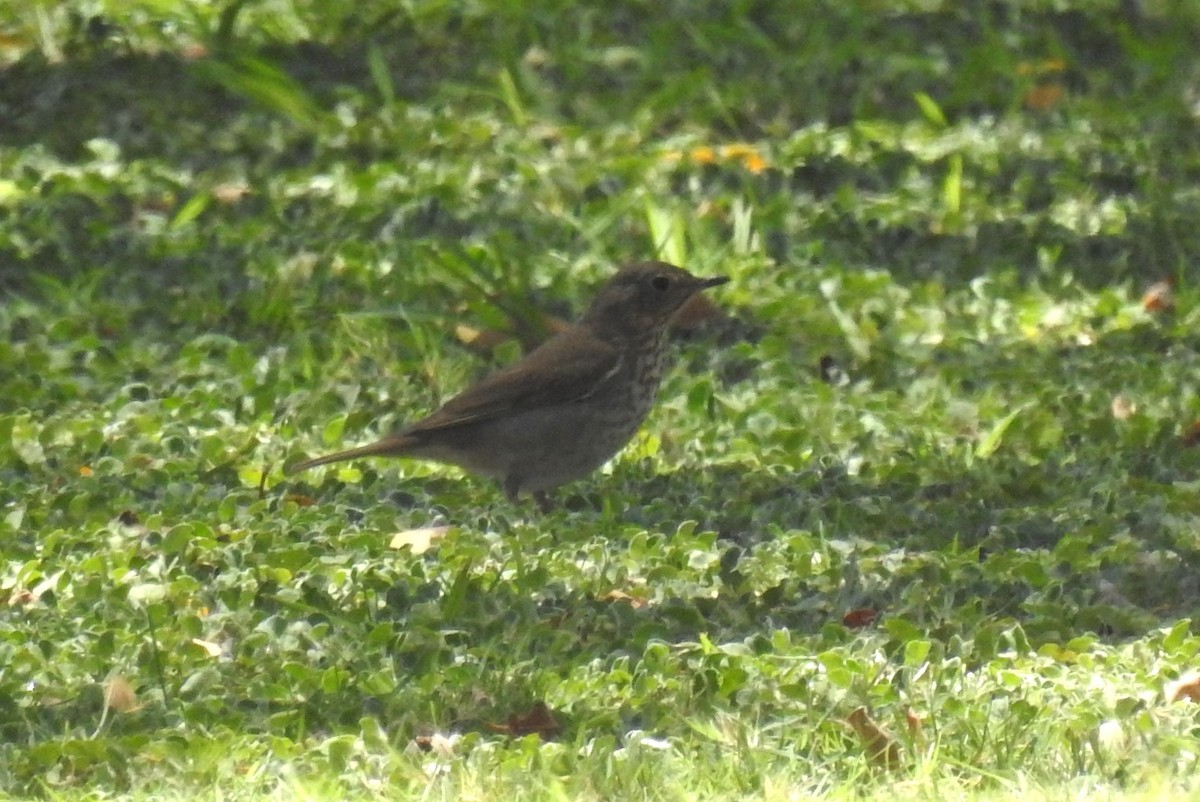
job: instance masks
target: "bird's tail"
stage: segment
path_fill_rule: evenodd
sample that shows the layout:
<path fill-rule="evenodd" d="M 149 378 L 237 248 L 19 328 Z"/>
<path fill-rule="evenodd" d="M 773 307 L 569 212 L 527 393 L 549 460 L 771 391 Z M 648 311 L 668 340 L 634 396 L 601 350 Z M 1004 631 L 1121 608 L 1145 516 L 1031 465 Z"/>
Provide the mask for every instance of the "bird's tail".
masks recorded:
<path fill-rule="evenodd" d="M 291 474 L 328 464 L 362 457 L 381 456 L 399 456 L 405 454 L 416 441 L 411 435 L 400 434 L 387 437 L 370 444 L 325 455 L 289 466 L 284 468 L 285 474 Z"/>

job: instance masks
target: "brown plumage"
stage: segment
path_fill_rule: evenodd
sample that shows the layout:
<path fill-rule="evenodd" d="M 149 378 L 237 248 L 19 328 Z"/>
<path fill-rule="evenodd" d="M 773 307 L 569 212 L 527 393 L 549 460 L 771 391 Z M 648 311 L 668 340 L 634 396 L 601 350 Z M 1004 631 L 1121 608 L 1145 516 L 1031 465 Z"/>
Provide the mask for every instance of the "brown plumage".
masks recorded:
<path fill-rule="evenodd" d="M 428 459 L 458 466 L 468 471 L 499 480 L 510 500 L 528 491 L 545 507 L 547 490 L 589 474 L 617 453 L 631 439 L 651 408 L 667 358 L 666 331 L 673 314 L 698 291 L 725 283 L 725 278 L 702 279 L 664 262 L 645 262 L 623 268 L 603 286 L 581 320 L 518 361 L 481 380 L 425 418 L 377 442 L 301 462 L 287 469 L 291 473 L 338 461 L 371 456 L 398 456 Z"/>

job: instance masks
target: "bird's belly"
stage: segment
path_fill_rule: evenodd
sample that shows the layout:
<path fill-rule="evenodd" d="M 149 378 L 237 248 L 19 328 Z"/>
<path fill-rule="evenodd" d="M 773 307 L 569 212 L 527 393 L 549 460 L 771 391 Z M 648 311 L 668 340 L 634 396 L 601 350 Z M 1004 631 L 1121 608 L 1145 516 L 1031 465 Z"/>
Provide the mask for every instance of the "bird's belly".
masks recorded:
<path fill-rule="evenodd" d="M 518 492 L 536 492 L 553 488 L 588 475 L 618 453 L 636 432 L 648 413 L 650 404 L 617 404 L 600 406 L 584 403 L 576 403 L 535 410 L 461 429 L 462 439 L 452 447 L 442 446 L 436 454 L 425 448 L 423 456 L 458 465 L 471 472 L 497 479 L 503 483 L 515 482 Z"/>

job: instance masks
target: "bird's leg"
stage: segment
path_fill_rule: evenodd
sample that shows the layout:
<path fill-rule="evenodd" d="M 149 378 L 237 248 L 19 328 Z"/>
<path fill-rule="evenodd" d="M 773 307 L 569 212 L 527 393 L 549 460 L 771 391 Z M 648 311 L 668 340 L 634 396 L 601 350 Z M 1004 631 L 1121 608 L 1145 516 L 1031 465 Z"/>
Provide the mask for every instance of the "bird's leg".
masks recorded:
<path fill-rule="evenodd" d="M 554 506 L 548 494 L 544 491 L 537 491 L 532 494 L 533 498 L 539 509 L 543 514 L 547 514 L 551 512 Z"/>

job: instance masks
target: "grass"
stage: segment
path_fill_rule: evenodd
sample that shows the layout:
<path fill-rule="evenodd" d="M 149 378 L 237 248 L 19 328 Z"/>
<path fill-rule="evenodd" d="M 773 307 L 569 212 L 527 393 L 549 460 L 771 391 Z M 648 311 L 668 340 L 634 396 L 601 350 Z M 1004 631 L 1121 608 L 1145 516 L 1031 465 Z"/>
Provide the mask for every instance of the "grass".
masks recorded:
<path fill-rule="evenodd" d="M 0 789 L 16 798 L 192 797 L 569 799 L 1196 798 L 1197 711 L 1170 686 L 1195 668 L 1200 454 L 1194 449 L 1200 309 L 1191 263 L 1199 252 L 1198 15 L 1190 3 L 1029 2 L 1020 8 L 928 2 L 770 4 L 618 3 L 599 8 L 530 1 L 517 4 L 251 3 L 226 5 L 82 3 L 0 9 L 0 624 Z M 497 487 L 432 464 L 362 460 L 285 480 L 283 462 L 378 435 L 426 411 L 521 350 L 511 337 L 480 350 L 470 332 L 529 332 L 542 312 L 570 318 L 615 264 L 654 255 L 733 280 L 712 294 L 729 317 L 679 337 L 677 365 L 645 430 L 606 470 L 561 490 L 554 513 L 509 504 Z M 425 548 L 398 545 L 422 527 L 450 527 Z M 1172 284 L 1170 304 L 1142 297 L 1161 281 Z"/>

